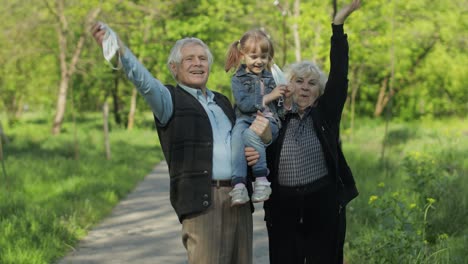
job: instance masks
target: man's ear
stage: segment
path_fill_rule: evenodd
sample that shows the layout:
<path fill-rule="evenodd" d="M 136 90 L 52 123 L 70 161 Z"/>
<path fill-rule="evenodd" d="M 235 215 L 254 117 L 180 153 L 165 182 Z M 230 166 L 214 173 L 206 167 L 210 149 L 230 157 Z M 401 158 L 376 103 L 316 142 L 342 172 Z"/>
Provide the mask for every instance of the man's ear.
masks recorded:
<path fill-rule="evenodd" d="M 177 75 L 177 64 L 175 63 L 171 63 L 170 66 L 170 68 L 172 75 L 176 77 Z"/>

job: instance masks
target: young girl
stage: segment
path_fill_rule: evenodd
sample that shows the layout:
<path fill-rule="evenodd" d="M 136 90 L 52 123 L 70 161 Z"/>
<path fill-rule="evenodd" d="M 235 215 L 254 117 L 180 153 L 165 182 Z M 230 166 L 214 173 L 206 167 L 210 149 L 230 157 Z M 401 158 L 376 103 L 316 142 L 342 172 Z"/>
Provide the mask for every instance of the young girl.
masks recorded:
<path fill-rule="evenodd" d="M 268 173 L 265 150 L 266 146 L 256 134 L 249 128 L 258 113 L 262 113 L 265 117 L 269 119 L 272 133 L 272 142 L 276 139 L 279 130 L 278 109 L 278 100 L 285 94 L 286 85 L 277 86 L 270 71 L 274 53 L 274 49 L 271 41 L 264 32 L 257 30 L 252 30 L 245 33 L 240 40 L 231 44 L 228 50 L 225 67 L 226 73 L 233 68 L 237 69 L 231 80 L 232 89 L 235 100 L 236 122 L 232 132 L 232 184 L 234 188 L 230 193 L 232 205 L 244 204 L 250 200 L 246 188 L 247 164 L 244 153 L 245 146 L 254 147 L 260 156 L 259 160 L 252 168 L 252 172 L 255 179 L 252 197 L 253 202 L 267 201 L 271 193 L 270 183 L 266 177 Z"/>

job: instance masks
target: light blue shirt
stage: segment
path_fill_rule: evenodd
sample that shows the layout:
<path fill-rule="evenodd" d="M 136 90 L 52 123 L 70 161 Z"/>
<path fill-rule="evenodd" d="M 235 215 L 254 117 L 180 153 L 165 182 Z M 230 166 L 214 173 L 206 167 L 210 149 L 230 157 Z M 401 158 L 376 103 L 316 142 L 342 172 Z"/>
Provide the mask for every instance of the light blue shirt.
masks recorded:
<path fill-rule="evenodd" d="M 179 84 L 182 88 L 196 98 L 204 108 L 209 118 L 212 130 L 213 138 L 213 167 L 212 169 L 213 173 L 212 178 L 216 180 L 227 180 L 231 179 L 231 135 L 232 125 L 229 119 L 214 100 L 214 93 L 206 88 L 207 96 L 205 97 L 200 89 L 195 89 Z M 123 68 L 128 78 L 133 84 L 149 105 L 159 122 L 163 125 L 167 124 L 173 113 L 173 107 L 171 95 L 169 91 L 158 79 L 154 78 L 142 64 L 138 60 L 127 47 L 122 57 L 121 57 Z"/>

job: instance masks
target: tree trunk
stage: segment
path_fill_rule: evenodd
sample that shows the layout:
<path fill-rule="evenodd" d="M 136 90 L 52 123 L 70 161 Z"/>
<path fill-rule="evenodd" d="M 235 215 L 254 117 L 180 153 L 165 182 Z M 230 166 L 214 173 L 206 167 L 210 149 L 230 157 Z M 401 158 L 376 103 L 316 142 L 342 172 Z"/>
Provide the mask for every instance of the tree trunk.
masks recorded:
<path fill-rule="evenodd" d="M 388 103 L 399 90 L 398 87 L 404 87 L 411 82 L 411 78 L 417 68 L 424 60 L 430 53 L 433 48 L 440 38 L 437 31 L 435 33 L 431 40 L 429 41 L 427 46 L 423 48 L 421 52 L 412 62 L 408 72 L 405 74 L 406 78 L 400 79 L 397 86 L 394 85 L 395 81 L 392 73 L 388 74 L 381 82 L 381 87 L 378 98 L 375 108 L 374 115 L 376 117 L 381 116 L 382 113 L 385 107 Z M 392 79 L 392 83 L 388 92 L 387 91 L 387 86 L 391 77 Z"/>
<path fill-rule="evenodd" d="M 78 41 L 71 59 L 69 63 L 67 61 L 67 40 L 68 24 L 65 15 L 64 4 L 63 0 L 57 0 L 56 3 L 56 12 L 55 12 L 58 23 L 56 28 L 58 36 L 59 48 L 59 59 L 60 63 L 61 77 L 55 115 L 52 130 L 53 135 L 59 134 L 61 129 L 66 107 L 67 93 L 71 76 L 74 74 L 76 65 L 78 62 L 86 37 L 86 33 L 92 22 L 96 20 L 96 18 L 100 12 L 100 8 L 93 10 L 88 16 L 82 33 Z"/>
<path fill-rule="evenodd" d="M 10 143 L 9 142 L 9 141 L 5 133 L 4 132 L 1 121 L 0 122 L 0 140 L 1 140 L 6 144 Z"/>
<path fill-rule="evenodd" d="M 19 119 L 22 115 L 24 108 L 24 96 L 22 95 L 20 95 L 19 101 L 17 106 L 16 108 L 15 115 L 15 119 Z"/>
<path fill-rule="evenodd" d="M 385 77 L 383 81 L 382 80 L 381 85 L 379 93 L 375 107 L 374 116 L 377 117 L 381 115 L 385 106 L 388 101 L 387 87 L 389 78 L 387 77 Z"/>
<path fill-rule="evenodd" d="M 111 159 L 111 150 L 109 136 L 109 109 L 107 99 L 105 99 L 104 104 L 102 109 L 103 113 L 103 126 L 104 142 L 106 155 L 106 159 L 109 160 Z"/>
<path fill-rule="evenodd" d="M 0 161 L 3 161 L 3 143 L 2 145 L 3 140 L 1 136 L 0 139 Z"/>
<path fill-rule="evenodd" d="M 136 89 L 135 88 L 132 90 L 132 94 L 130 104 L 130 110 L 128 115 L 127 130 L 132 130 L 134 126 L 135 115 L 136 113 L 137 99 L 138 93 Z M 143 34 L 143 38 L 142 45 L 147 45 L 150 35 L 150 28 L 152 25 L 151 23 L 147 23 L 144 25 Z M 146 49 L 142 48 L 140 53 L 138 57 L 139 61 L 143 61 L 145 54 Z M 148 21 L 153 21 L 154 19 L 157 14 L 153 12 L 151 13 L 150 13 Z"/>
<path fill-rule="evenodd" d="M 300 36 L 299 34 L 297 20 L 299 19 L 300 13 L 300 0 L 295 0 L 294 5 L 293 17 L 295 22 L 294 23 L 292 27 L 293 35 L 294 36 L 295 48 L 296 62 L 298 62 L 302 60 L 301 57 L 301 49 Z"/>
<path fill-rule="evenodd" d="M 132 94 L 130 104 L 130 110 L 128 116 L 127 130 L 132 130 L 134 126 L 134 122 L 136 110 L 137 96 L 138 94 L 136 89 L 135 87 L 132 91 Z"/>
<path fill-rule="evenodd" d="M 56 3 L 56 11 L 58 22 L 56 29 L 58 37 L 59 47 L 59 55 L 61 75 L 59 90 L 57 98 L 56 111 L 53 124 L 52 133 L 55 135 L 60 133 L 61 126 L 65 112 L 67 91 L 69 82 L 68 67 L 66 59 L 67 49 L 67 41 L 66 36 L 68 28 L 68 24 L 66 18 L 64 14 L 64 5 L 63 1 L 59 0 Z"/>
<path fill-rule="evenodd" d="M 3 139 L 4 138 L 0 137 L 0 160 L 2 168 L 2 171 L 4 178 L 5 183 L 3 184 L 6 186 L 6 190 L 9 190 L 9 181 L 6 170 L 5 162 L 3 152 L 3 142 L 2 144 Z M 3 130 L 1 130 L 1 134 L 3 135 Z M 0 129 L 1 129 L 1 123 L 0 125 Z"/>
<path fill-rule="evenodd" d="M 283 67 L 286 65 L 287 55 L 288 46 L 287 45 L 287 34 L 286 27 L 287 29 L 286 18 L 286 13 L 284 13 L 282 19 L 282 35 L 283 41 L 282 39 L 283 45 L 283 51 L 282 49 L 283 55 L 283 59 L 281 67 Z"/>
<path fill-rule="evenodd" d="M 66 107 L 66 101 L 68 86 L 69 78 L 62 78 L 60 84 L 59 93 L 57 98 L 56 111 L 56 112 L 53 124 L 52 133 L 55 135 L 60 133 L 60 131 L 63 120 Z"/>
<path fill-rule="evenodd" d="M 355 112 L 356 98 L 360 83 L 359 77 L 361 72 L 361 67 L 359 66 L 353 69 L 353 79 L 352 86 L 350 108 L 350 122 L 351 138 L 353 134 L 355 116 Z"/>
<path fill-rule="evenodd" d="M 382 146 L 380 160 L 385 172 L 385 176 L 388 176 L 388 160 L 385 155 L 387 147 L 387 143 L 389 136 L 389 128 L 392 110 L 392 105 L 390 100 L 391 100 L 394 93 L 394 87 L 395 53 L 395 36 L 394 38 L 395 18 L 394 16 L 395 12 L 395 4 L 396 3 L 392 2 L 392 8 L 393 10 L 391 18 L 391 35 L 390 58 L 390 77 L 386 79 L 386 83 L 388 82 L 389 89 L 388 96 L 385 96 L 384 101 L 384 106 L 387 106 L 386 108 L 385 128 L 382 142 Z M 388 107 L 387 103 L 389 103 Z"/>
<path fill-rule="evenodd" d="M 356 98 L 358 87 L 357 85 L 355 89 L 354 86 L 351 95 L 350 109 L 351 107 L 350 114 L 350 128 L 351 134 L 352 136 L 354 128 L 355 114 L 355 106 Z"/>
<path fill-rule="evenodd" d="M 393 87 L 387 92 L 387 88 L 389 80 L 390 77 L 385 77 L 383 81 L 382 82 L 377 102 L 375 107 L 374 116 L 376 117 L 380 117 L 388 103 L 393 97 L 395 95 L 396 91 Z"/>
<path fill-rule="evenodd" d="M 120 100 L 118 95 L 119 87 L 119 74 L 116 70 L 114 77 L 114 87 L 111 91 L 113 102 L 113 110 L 115 123 L 120 126 L 122 123 L 122 118 L 120 112 L 121 107 L 120 104 Z"/>

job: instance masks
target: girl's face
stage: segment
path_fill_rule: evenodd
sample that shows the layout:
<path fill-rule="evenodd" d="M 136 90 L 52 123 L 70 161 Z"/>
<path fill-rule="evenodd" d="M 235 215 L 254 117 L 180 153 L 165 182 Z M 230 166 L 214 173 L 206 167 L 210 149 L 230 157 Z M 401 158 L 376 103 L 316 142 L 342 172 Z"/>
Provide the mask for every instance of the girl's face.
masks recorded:
<path fill-rule="evenodd" d="M 260 48 L 255 50 L 256 51 L 251 51 L 246 53 L 242 53 L 242 55 L 246 65 L 246 70 L 257 75 L 261 74 L 261 73 L 267 66 L 269 62 L 269 56 L 268 52 L 261 52 Z"/>
<path fill-rule="evenodd" d="M 293 87 L 294 91 L 294 99 L 298 106 L 300 112 L 304 111 L 307 107 L 311 106 L 320 95 L 319 80 L 319 76 L 315 74 L 310 74 L 312 75 L 304 77 L 296 76 L 291 80 L 289 85 Z"/>

